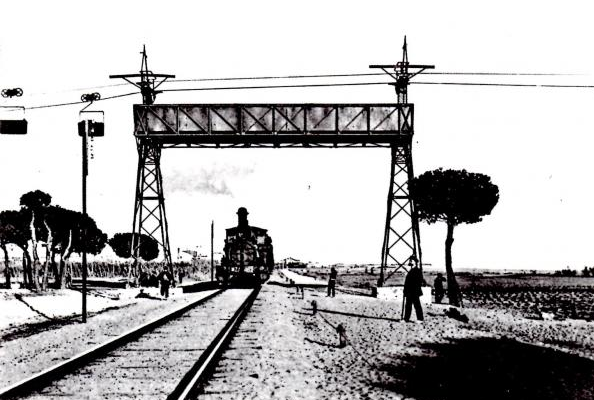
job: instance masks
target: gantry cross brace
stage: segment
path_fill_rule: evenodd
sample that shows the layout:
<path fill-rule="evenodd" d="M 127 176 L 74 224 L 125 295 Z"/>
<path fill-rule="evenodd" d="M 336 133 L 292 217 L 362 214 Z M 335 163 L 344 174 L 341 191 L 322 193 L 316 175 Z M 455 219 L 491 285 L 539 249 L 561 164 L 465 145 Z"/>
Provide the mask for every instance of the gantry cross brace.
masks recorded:
<path fill-rule="evenodd" d="M 162 248 L 167 262 L 171 263 L 160 163 L 161 149 L 166 148 L 211 147 L 219 148 L 232 147 L 387 147 L 391 148 L 391 175 L 384 243 L 382 247 L 382 268 L 391 263 L 403 268 L 411 255 L 420 255 L 419 230 L 408 188 L 408 180 L 412 178 L 412 161 L 411 150 L 414 108 L 412 104 L 158 104 L 134 105 L 134 134 L 137 140 L 139 158 L 134 219 L 134 233 L 143 233 L 157 240 Z"/>
<path fill-rule="evenodd" d="M 409 182 L 414 178 L 411 143 L 403 146 L 391 146 L 391 166 L 390 181 L 387 202 L 386 222 L 383 241 L 380 280 L 378 284 L 380 286 L 395 272 L 401 269 L 408 270 L 406 263 L 412 258 L 418 260 L 418 265 L 422 267 L 422 255 L 421 251 L 419 221 L 409 188 Z M 391 263 L 395 268 L 386 278 L 384 271 Z"/>
<path fill-rule="evenodd" d="M 161 146 L 144 140 L 137 140 L 138 164 L 133 225 L 133 232 L 132 255 L 138 260 L 141 241 L 140 234 L 144 234 L 156 240 L 163 253 L 165 262 L 171 267 L 172 263 L 169 241 L 167 220 L 165 210 L 165 204 L 163 192 L 163 183 L 160 165 L 161 151 Z"/>

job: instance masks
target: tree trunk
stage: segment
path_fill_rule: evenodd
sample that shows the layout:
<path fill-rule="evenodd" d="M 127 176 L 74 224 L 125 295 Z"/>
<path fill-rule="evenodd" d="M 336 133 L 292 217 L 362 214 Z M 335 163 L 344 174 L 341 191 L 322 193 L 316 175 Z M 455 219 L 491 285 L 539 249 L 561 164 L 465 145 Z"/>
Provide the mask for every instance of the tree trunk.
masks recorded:
<path fill-rule="evenodd" d="M 46 291 L 47 289 L 48 277 L 48 265 L 49 261 L 48 258 L 50 257 L 46 257 L 46 260 L 43 265 L 43 271 L 42 282 L 41 286 L 43 291 Z"/>
<path fill-rule="evenodd" d="M 27 263 L 26 261 L 25 254 L 25 250 L 23 249 L 22 261 L 23 277 L 23 286 L 21 287 L 26 288 L 28 285 Z"/>
<path fill-rule="evenodd" d="M 72 236 L 70 236 L 70 240 L 69 245 L 65 254 L 64 258 L 66 265 L 66 287 L 70 288 L 72 285 L 73 271 L 73 267 L 69 260 L 72 254 L 72 250 L 70 246 Z M 72 235 L 72 230 L 70 234 Z"/>
<path fill-rule="evenodd" d="M 31 255 L 30 257 L 29 252 L 26 248 L 24 249 L 23 250 L 23 270 L 27 271 L 27 279 L 29 282 L 28 287 L 30 290 L 33 286 L 33 272 L 31 266 Z"/>
<path fill-rule="evenodd" d="M 53 237 L 52 232 L 46 221 L 43 221 L 48 233 L 46 244 L 46 255 L 44 265 L 43 273 L 42 288 L 44 291 L 47 290 L 48 282 L 48 273 L 49 265 L 51 260 L 50 255 L 50 251 L 52 247 L 53 243 Z"/>
<path fill-rule="evenodd" d="M 58 287 L 60 281 L 59 277 L 59 273 L 55 258 L 56 254 L 55 250 L 53 249 L 52 248 L 51 255 L 51 267 L 52 273 L 54 277 L 54 283 L 53 287 L 58 289 L 59 285 Z"/>
<path fill-rule="evenodd" d="M 35 225 L 35 214 L 36 213 L 32 212 L 32 217 L 30 225 L 31 233 L 32 253 L 33 257 L 32 268 L 33 286 L 35 290 L 40 290 L 39 279 L 38 280 L 39 270 L 38 271 L 39 263 L 39 259 L 37 251 L 37 243 Z"/>
<path fill-rule="evenodd" d="M 11 289 L 11 274 L 10 269 L 8 252 L 6 246 L 7 245 L 3 243 L 1 246 L 4 253 L 5 274 L 6 284 L 6 289 Z"/>
<path fill-rule="evenodd" d="M 65 279 L 66 277 L 65 272 L 66 274 L 65 267 L 65 263 L 62 252 L 61 254 L 60 252 L 59 269 L 59 277 L 57 281 L 58 283 L 59 281 L 59 288 L 63 290 L 66 286 L 65 285 L 66 280 Z"/>
<path fill-rule="evenodd" d="M 136 270 L 137 259 L 135 257 L 130 265 L 128 271 L 128 282 L 130 282 L 133 272 L 134 271 Z"/>
<path fill-rule="evenodd" d="M 451 222 L 447 222 L 447 235 L 445 243 L 445 252 L 446 270 L 448 290 L 448 294 L 449 304 L 458 307 L 460 304 L 460 294 L 459 287 L 456 280 L 452 266 L 452 258 L 451 253 L 453 242 L 454 242 L 453 233 L 455 225 Z"/>
<path fill-rule="evenodd" d="M 72 241 L 72 230 L 70 230 L 69 233 L 68 243 L 67 244 L 60 254 L 60 288 L 62 289 L 66 288 L 67 282 L 68 269 L 66 265 L 66 261 L 67 261 L 70 254 L 70 249 Z"/>

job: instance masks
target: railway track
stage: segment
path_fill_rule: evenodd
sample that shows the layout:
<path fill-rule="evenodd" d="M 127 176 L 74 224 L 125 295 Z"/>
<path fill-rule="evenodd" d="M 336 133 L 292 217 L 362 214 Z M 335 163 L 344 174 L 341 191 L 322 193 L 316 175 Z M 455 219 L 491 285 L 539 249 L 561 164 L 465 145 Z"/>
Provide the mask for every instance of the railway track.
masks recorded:
<path fill-rule="evenodd" d="M 123 398 L 146 399 L 193 399 L 227 345 L 258 294 L 259 289 L 228 289 L 218 291 L 200 300 L 184 306 L 74 357 L 0 391 L 0 399 L 47 399 L 68 397 L 78 399 L 110 399 Z"/>

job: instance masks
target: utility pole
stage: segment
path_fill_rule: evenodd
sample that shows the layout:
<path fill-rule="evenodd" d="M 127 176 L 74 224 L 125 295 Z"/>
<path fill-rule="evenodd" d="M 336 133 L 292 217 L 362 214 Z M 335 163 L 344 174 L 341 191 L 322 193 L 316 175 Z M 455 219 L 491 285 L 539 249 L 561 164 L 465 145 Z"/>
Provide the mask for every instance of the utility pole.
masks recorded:
<path fill-rule="evenodd" d="M 87 201 L 86 197 L 87 187 L 88 163 L 87 141 L 88 137 L 89 121 L 85 121 L 85 128 L 82 137 L 82 207 L 83 221 L 87 220 Z M 82 253 L 82 322 L 86 324 L 87 318 L 87 265 L 86 236 L 86 227 L 83 222 L 82 231 L 81 233 L 83 246 Z"/>
<path fill-rule="evenodd" d="M 383 286 L 386 280 L 385 269 L 390 261 L 395 263 L 396 267 L 394 272 L 402 268 L 406 270 L 406 262 L 412 260 L 421 265 L 420 233 L 417 213 L 409 189 L 409 183 L 414 177 L 412 159 L 413 118 L 411 113 L 410 118 L 410 126 L 406 127 L 409 132 L 409 141 L 403 145 L 391 145 L 391 175 L 387 203 L 386 221 L 382 251 L 380 274 L 377 286 Z M 396 81 L 390 85 L 394 85 L 399 105 L 408 105 L 408 86 L 412 78 L 428 69 L 433 69 L 434 65 L 418 65 L 409 63 L 408 57 L 406 36 L 405 35 L 402 50 L 402 60 L 394 65 L 370 65 L 370 68 L 379 68 Z M 412 111 L 412 105 L 408 108 Z"/>
<path fill-rule="evenodd" d="M 82 323 L 86 323 L 87 319 L 87 233 L 86 227 L 87 219 L 87 187 L 88 165 L 88 137 L 103 136 L 104 129 L 103 122 L 95 122 L 90 119 L 83 119 L 78 126 L 78 131 L 82 138 L 82 226 L 81 237 L 83 245 L 82 250 Z M 84 115 L 84 111 L 96 100 L 100 100 L 99 93 L 83 94 L 80 100 L 90 102 L 80 111 L 79 115 Z"/>
<path fill-rule="evenodd" d="M 211 281 L 214 281 L 214 246 L 213 248 L 214 242 L 214 219 L 211 223 Z"/>

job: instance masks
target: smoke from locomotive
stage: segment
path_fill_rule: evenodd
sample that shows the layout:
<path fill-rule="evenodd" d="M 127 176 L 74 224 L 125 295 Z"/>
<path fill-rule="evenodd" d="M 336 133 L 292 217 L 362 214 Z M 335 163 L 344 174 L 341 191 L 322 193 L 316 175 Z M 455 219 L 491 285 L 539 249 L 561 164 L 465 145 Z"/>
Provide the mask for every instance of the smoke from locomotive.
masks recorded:
<path fill-rule="evenodd" d="M 224 250 L 224 254 L 221 261 L 221 265 L 217 271 L 217 279 L 226 282 L 251 282 L 258 283 L 266 281 L 272 272 L 274 264 L 272 240 L 265 229 L 249 225 L 247 217 L 248 213 L 247 208 L 241 207 L 237 210 L 238 219 L 238 223 L 237 227 L 226 229 L 226 236 Z"/>

